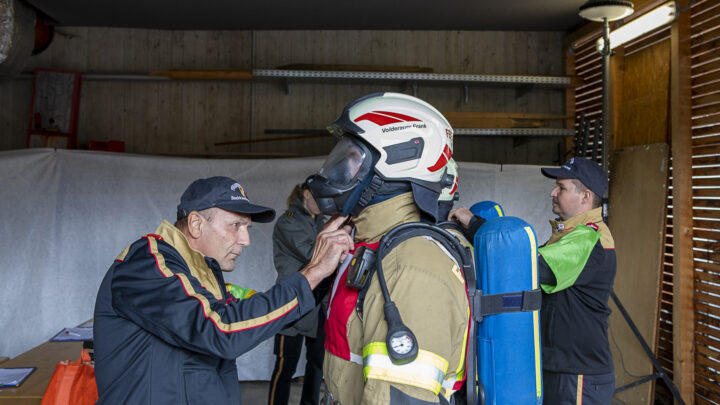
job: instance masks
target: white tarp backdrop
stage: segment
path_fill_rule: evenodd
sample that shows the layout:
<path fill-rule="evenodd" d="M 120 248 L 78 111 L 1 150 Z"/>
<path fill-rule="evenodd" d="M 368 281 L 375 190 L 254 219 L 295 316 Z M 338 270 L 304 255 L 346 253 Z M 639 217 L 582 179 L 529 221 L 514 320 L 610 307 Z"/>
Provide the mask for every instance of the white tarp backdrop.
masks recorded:
<path fill-rule="evenodd" d="M 253 160 L 231 160 L 176 158 L 97 152 L 42 149 L 0 152 L 0 209 L 2 213 L 0 271 L 0 356 L 14 357 L 46 341 L 63 328 L 77 325 L 92 318 L 96 293 L 104 274 L 119 252 L 140 236 L 152 232 L 164 218 L 173 223 L 179 197 L 190 182 L 198 178 L 222 175 L 234 178 L 242 184 L 252 202 L 273 207 L 281 214 L 285 208 L 285 201 L 292 188 L 320 167 L 324 158 Z M 533 226 L 541 243 L 549 238 L 547 219 L 552 216 L 548 193 L 554 181 L 543 177 L 536 166 L 459 163 L 461 206 L 491 199 L 501 204 L 507 215 L 521 217 Z M 251 246 L 242 252 L 234 272 L 225 274 L 226 281 L 263 291 L 273 285 L 277 275 L 272 263 L 271 234 L 274 225 L 270 224 L 253 224 L 251 232 Z M 268 380 L 273 368 L 272 338 L 238 358 L 239 380 Z M 302 373 L 302 362 L 297 369 Z"/>

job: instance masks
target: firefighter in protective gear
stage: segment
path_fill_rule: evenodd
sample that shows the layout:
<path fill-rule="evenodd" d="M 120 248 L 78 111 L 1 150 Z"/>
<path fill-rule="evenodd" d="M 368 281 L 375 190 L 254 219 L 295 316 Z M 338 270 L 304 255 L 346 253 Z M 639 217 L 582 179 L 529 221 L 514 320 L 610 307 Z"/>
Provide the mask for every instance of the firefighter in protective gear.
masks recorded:
<path fill-rule="evenodd" d="M 403 241 L 384 256 L 382 264 L 387 291 L 397 307 L 404 323 L 416 336 L 418 353 L 415 359 L 405 364 L 395 364 L 388 354 L 388 350 L 401 351 L 409 349 L 403 341 L 391 342 L 391 349 L 386 344 L 388 328 L 383 309 L 385 303 L 377 273 L 373 276 L 366 290 L 360 291 L 344 284 L 348 273 L 341 267 L 333 285 L 325 328 L 326 334 L 324 373 L 328 388 L 334 399 L 343 405 L 364 404 L 408 404 L 449 403 L 452 394 L 463 385 L 469 314 L 468 301 L 464 277 L 453 257 L 431 238 L 416 236 Z M 452 129 L 445 118 L 432 106 L 414 97 L 393 93 L 376 93 L 361 98 L 348 105 L 329 129 L 340 138 L 319 172 L 308 180 L 308 185 L 323 214 L 351 214 L 356 231 L 356 245 L 375 249 L 383 235 L 400 224 L 421 221 L 435 223 L 438 218 L 438 198 L 442 189 L 452 185 L 453 177 L 446 174 L 446 165 L 452 154 Z"/>

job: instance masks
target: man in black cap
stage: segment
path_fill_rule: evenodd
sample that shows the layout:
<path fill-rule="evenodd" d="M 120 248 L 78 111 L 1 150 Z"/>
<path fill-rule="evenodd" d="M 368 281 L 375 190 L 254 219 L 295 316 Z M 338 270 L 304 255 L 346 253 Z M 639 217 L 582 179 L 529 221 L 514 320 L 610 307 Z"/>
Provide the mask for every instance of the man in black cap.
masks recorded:
<path fill-rule="evenodd" d="M 557 220 L 551 220 L 552 236 L 540 249 L 539 271 L 541 287 L 543 291 L 541 315 L 544 404 L 610 404 L 614 389 L 614 368 L 607 335 L 609 310 L 608 301 L 616 272 L 616 258 L 613 238 L 602 218 L 601 198 L 607 189 L 608 178 L 597 163 L 577 156 L 558 168 L 541 168 L 543 174 L 557 181 L 550 194 L 554 213 L 558 215 Z"/>
<path fill-rule="evenodd" d="M 175 226 L 164 220 L 154 233 L 143 236 L 123 251 L 108 271 L 100 287 L 95 305 L 94 330 L 95 370 L 100 404 L 154 404 L 241 403 L 235 359 L 314 308 L 316 304 L 312 291 L 320 281 L 332 273 L 353 245 L 342 217 L 334 218 L 317 237 L 312 258 L 303 269 L 267 291 L 239 301 L 226 291 L 222 271 L 233 271 L 237 257 L 250 242 L 248 229 L 253 222 L 271 222 L 275 215 L 274 209 L 252 204 L 242 186 L 228 177 L 213 177 L 192 182 L 180 199 Z"/>

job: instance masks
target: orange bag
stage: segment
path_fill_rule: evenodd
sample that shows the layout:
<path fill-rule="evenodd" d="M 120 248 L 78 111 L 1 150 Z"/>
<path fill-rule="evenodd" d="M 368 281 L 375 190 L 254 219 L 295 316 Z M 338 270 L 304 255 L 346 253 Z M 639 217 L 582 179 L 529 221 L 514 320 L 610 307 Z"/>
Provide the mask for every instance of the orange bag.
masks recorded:
<path fill-rule="evenodd" d="M 98 399 L 98 395 L 94 370 L 94 364 L 91 360 L 90 356 L 86 350 L 82 350 L 80 358 L 76 362 L 62 361 L 57 364 L 49 384 L 42 398 L 42 405 L 92 405 L 96 403 Z"/>

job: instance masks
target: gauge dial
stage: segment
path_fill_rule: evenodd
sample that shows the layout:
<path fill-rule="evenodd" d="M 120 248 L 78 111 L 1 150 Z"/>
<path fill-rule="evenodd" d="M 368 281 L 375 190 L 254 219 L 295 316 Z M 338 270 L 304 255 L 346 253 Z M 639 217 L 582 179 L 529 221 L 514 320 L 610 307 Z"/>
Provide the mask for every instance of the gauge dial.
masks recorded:
<path fill-rule="evenodd" d="M 399 354 L 406 354 L 410 352 L 413 348 L 414 344 L 412 338 L 407 334 L 400 334 L 393 336 L 390 340 L 391 347 L 393 351 Z"/>

